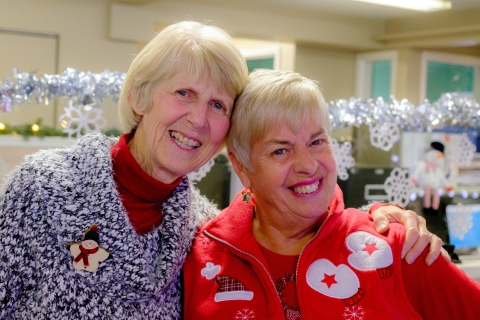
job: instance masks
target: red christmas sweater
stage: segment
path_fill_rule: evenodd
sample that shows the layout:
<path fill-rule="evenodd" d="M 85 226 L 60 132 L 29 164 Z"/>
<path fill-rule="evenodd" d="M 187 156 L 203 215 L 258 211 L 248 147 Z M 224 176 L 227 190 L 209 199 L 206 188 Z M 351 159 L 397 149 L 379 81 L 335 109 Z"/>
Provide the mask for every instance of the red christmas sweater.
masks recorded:
<path fill-rule="evenodd" d="M 330 206 L 330 214 L 314 238 L 305 246 L 298 260 L 296 275 L 296 288 L 302 320 L 328 319 L 477 319 L 480 314 L 480 285 L 472 280 L 454 264 L 438 259 L 428 268 L 423 261 L 429 248 L 409 266 L 400 258 L 405 235 L 404 225 L 391 224 L 388 232 L 383 235 L 377 233 L 369 214 L 355 209 L 345 209 L 341 191 L 338 187 Z M 228 208 L 214 219 L 203 226 L 194 243 L 193 249 L 184 266 L 184 305 L 185 319 L 285 319 L 285 315 L 266 261 L 252 233 L 254 198 L 248 203 L 243 202 L 240 193 Z"/>

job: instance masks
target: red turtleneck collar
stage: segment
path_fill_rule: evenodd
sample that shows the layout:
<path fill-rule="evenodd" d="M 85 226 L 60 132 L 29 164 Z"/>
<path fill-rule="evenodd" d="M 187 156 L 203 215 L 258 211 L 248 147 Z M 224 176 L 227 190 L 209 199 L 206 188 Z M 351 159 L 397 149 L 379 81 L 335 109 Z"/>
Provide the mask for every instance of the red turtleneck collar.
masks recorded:
<path fill-rule="evenodd" d="M 181 181 L 183 177 L 180 177 L 171 184 L 165 184 L 153 178 L 144 171 L 137 162 L 131 153 L 128 147 L 128 143 L 133 136 L 132 134 L 123 134 L 111 150 L 113 165 L 114 178 L 117 184 L 117 189 L 121 197 L 123 204 L 127 211 L 129 220 L 136 232 L 141 235 L 149 232 L 159 226 L 162 220 L 162 213 L 160 205 Z"/>

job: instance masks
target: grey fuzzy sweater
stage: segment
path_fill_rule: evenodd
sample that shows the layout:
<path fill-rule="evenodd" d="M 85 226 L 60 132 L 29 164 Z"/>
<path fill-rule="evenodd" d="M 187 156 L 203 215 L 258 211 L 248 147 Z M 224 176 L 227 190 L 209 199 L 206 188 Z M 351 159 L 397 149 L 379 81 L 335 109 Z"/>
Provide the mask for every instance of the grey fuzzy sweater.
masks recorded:
<path fill-rule="evenodd" d="M 0 319 L 181 319 L 181 291 L 180 270 L 198 227 L 217 213 L 217 209 L 196 191 L 185 178 L 169 197 L 162 203 L 163 223 L 149 234 L 138 236 L 130 224 L 116 188 L 112 172 L 111 147 L 117 140 L 97 134 L 83 137 L 71 148 L 40 151 L 27 157 L 22 165 L 15 169 L 0 193 Z M 80 242 L 85 232 L 93 224 L 98 226 L 101 246 L 111 253 L 110 258 L 102 262 L 95 272 L 74 269 L 67 243 Z"/>

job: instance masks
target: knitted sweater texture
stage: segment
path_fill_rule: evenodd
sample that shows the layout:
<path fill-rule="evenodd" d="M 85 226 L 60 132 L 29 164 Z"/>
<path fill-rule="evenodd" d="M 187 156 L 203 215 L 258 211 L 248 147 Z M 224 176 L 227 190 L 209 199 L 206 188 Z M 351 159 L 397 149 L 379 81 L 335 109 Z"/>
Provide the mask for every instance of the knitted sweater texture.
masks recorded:
<path fill-rule="evenodd" d="M 198 193 L 186 177 L 162 204 L 163 220 L 160 226 L 152 232 L 141 236 L 137 235 L 130 224 L 115 185 L 112 169 L 111 148 L 117 140 L 98 134 L 85 136 L 70 148 L 40 151 L 27 157 L 22 165 L 14 170 L 0 192 L 0 319 L 181 319 L 181 295 L 180 270 L 198 227 L 217 213 L 217 209 Z M 74 269 L 71 254 L 66 244 L 81 241 L 85 231 L 92 225 L 97 225 L 99 232 L 100 246 L 111 253 L 109 259 L 101 262 L 95 272 Z"/>

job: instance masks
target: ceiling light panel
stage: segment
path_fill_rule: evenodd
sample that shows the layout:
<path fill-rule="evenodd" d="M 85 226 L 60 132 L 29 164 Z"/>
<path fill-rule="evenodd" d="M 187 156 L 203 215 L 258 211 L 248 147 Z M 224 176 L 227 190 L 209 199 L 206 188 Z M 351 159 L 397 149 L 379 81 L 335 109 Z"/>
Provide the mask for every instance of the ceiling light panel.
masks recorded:
<path fill-rule="evenodd" d="M 408 0 L 353 0 L 351 1 L 361 2 L 379 5 L 394 7 L 405 9 L 421 11 L 435 11 L 451 9 L 451 1 L 429 0 L 414 0 L 416 1 Z"/>

